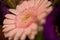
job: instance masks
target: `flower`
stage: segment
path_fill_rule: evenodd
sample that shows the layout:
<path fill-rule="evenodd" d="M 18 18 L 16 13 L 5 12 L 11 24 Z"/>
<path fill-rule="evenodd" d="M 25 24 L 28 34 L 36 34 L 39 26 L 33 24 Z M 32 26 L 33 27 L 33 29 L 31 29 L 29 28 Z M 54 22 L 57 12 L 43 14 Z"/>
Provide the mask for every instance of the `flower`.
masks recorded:
<path fill-rule="evenodd" d="M 37 0 L 24 1 L 22 4 L 17 5 L 16 9 L 9 9 L 10 12 L 14 14 L 7 14 L 5 15 L 6 18 L 4 20 L 3 24 L 5 25 L 3 27 L 4 29 L 3 30 L 5 37 L 8 37 L 9 38 L 9 40 L 14 39 L 14 40 L 18 40 L 18 39 L 25 40 L 26 37 L 27 35 L 29 37 L 29 39 L 31 39 L 34 40 L 36 34 L 37 34 L 38 31 L 38 25 L 37 26 L 36 19 L 38 19 L 39 21 L 42 20 L 41 24 L 43 22 L 44 23 L 43 21 L 44 21 L 44 19 L 47 16 L 47 14 L 49 14 L 52 11 L 52 6 L 50 6 L 51 5 L 51 2 L 47 0 L 38 0 L 38 1 Z M 50 7 L 49 7 L 50 6 Z"/>

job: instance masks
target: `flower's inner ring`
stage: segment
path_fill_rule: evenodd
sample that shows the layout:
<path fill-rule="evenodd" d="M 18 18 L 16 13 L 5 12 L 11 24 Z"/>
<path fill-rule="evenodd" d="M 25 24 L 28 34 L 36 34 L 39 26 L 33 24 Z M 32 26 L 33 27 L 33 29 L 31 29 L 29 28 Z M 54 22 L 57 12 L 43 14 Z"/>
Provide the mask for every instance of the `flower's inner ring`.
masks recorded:
<path fill-rule="evenodd" d="M 35 22 L 36 16 L 35 17 L 34 13 L 30 12 L 24 12 L 20 14 L 16 17 L 16 27 L 21 28 L 25 28 L 29 26 L 34 22 Z"/>

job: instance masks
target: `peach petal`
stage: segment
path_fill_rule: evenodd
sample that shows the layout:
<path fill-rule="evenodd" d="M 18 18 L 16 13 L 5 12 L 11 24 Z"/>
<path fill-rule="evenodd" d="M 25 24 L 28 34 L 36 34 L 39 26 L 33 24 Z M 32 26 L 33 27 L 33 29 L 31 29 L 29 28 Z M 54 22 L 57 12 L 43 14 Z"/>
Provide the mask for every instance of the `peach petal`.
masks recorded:
<path fill-rule="evenodd" d="M 16 10 L 18 10 L 18 12 L 21 12 L 27 8 L 28 8 L 28 4 L 27 1 L 24 1 L 22 4 L 18 5 L 17 4 Z"/>
<path fill-rule="evenodd" d="M 6 14 L 5 17 L 9 19 L 15 19 L 15 15 L 11 14 Z"/>
<path fill-rule="evenodd" d="M 9 37 L 13 38 L 17 31 L 17 29 L 15 29 L 13 30 L 8 32 L 7 35 L 9 35 Z"/>
<path fill-rule="evenodd" d="M 46 4 L 46 8 L 50 6 L 52 3 L 50 1 Z"/>
<path fill-rule="evenodd" d="M 15 9 L 9 9 L 10 12 L 16 15 L 20 13 Z"/>
<path fill-rule="evenodd" d="M 38 16 L 37 17 L 38 20 L 45 19 L 48 14 L 48 13 L 45 12 L 40 15 Z"/>
<path fill-rule="evenodd" d="M 31 40 L 35 40 L 34 39 L 37 33 L 37 31 L 32 31 L 30 35 L 29 34 L 29 39 Z"/>
<path fill-rule="evenodd" d="M 4 30 L 3 28 L 3 32 L 6 32 L 15 28 L 15 25 L 8 25 Z"/>
<path fill-rule="evenodd" d="M 47 9 L 48 8 L 50 7 L 48 6 L 52 7 L 50 5 L 52 4 L 49 3 L 49 5 L 47 4 L 49 2 L 51 2 L 49 0 L 48 2 L 46 1 L 47 2 L 46 4 L 44 1 L 45 4 L 42 4 L 39 8 L 38 10 L 41 10 L 40 13 L 45 12 Z M 45 5 L 45 6 L 44 7 L 44 5 Z M 51 11 L 52 11 L 52 10 L 51 9 Z M 49 12 L 49 11 L 48 10 L 48 12 Z"/>
<path fill-rule="evenodd" d="M 37 0 L 39 1 L 35 0 L 34 5 L 34 7 L 39 8 L 39 7 L 43 1 L 44 0 Z"/>
<path fill-rule="evenodd" d="M 14 38 L 14 40 L 18 40 L 19 38 L 19 36 L 20 38 L 23 32 L 23 29 L 18 29 L 16 34 Z M 19 32 L 19 33 L 18 34 L 18 32 Z"/>
<path fill-rule="evenodd" d="M 18 29 L 15 29 L 9 32 L 5 33 L 4 32 L 5 37 L 13 37 L 17 30 Z"/>
<path fill-rule="evenodd" d="M 40 8 L 41 5 L 44 1 L 45 0 L 40 0 L 38 7 L 39 6 Z M 37 1 L 38 0 L 36 0 L 36 1 Z"/>
<path fill-rule="evenodd" d="M 44 0 L 42 4 L 40 5 L 38 10 L 45 11 L 45 6 L 49 1 L 48 0 Z"/>
<path fill-rule="evenodd" d="M 34 0 L 30 0 L 29 2 L 28 0 L 28 8 L 35 6 L 34 5 Z"/>
<path fill-rule="evenodd" d="M 40 15 L 40 19 L 45 19 L 49 13 L 45 12 Z"/>
<path fill-rule="evenodd" d="M 47 13 L 50 13 L 53 9 L 52 5 L 51 7 L 50 7 L 46 9 Z"/>
<path fill-rule="evenodd" d="M 3 28 L 12 27 L 13 25 L 14 24 L 10 25 L 3 25 Z M 15 26 L 14 25 L 14 27 L 15 27 Z"/>
<path fill-rule="evenodd" d="M 31 29 L 29 27 L 25 29 L 24 33 L 28 35 L 31 33 Z"/>
<path fill-rule="evenodd" d="M 7 26 L 8 25 L 3 25 L 3 28 L 6 28 Z"/>
<path fill-rule="evenodd" d="M 16 22 L 13 20 L 5 19 L 3 23 L 4 24 L 14 24 Z"/>
<path fill-rule="evenodd" d="M 38 25 L 36 23 L 32 23 L 29 27 L 31 30 L 35 30 L 35 32 L 38 28 Z"/>
<path fill-rule="evenodd" d="M 40 7 L 43 7 L 44 8 L 47 3 L 48 2 L 50 2 L 48 0 L 44 0 Z"/>
<path fill-rule="evenodd" d="M 23 33 L 20 39 L 23 40 L 25 40 L 26 36 L 26 35 L 27 34 Z"/>
<path fill-rule="evenodd" d="M 42 7 L 36 11 L 38 12 L 37 15 L 40 15 L 44 13 L 45 11 L 46 13 L 46 7 L 45 9 Z M 39 13 L 39 11 L 40 11 L 40 12 Z"/>
<path fill-rule="evenodd" d="M 13 38 L 11 37 L 7 38 L 10 40 Z"/>

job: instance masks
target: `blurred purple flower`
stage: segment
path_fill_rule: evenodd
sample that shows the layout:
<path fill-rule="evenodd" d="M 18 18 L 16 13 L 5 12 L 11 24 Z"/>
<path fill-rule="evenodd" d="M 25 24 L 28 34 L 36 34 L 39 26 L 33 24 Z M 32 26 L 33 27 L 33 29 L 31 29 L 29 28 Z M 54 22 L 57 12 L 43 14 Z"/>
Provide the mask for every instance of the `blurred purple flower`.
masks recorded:
<path fill-rule="evenodd" d="M 55 27 L 54 22 L 53 22 L 56 17 L 56 16 L 58 13 L 59 11 L 60 13 L 60 8 L 55 7 L 54 9 L 50 14 L 50 16 L 49 14 L 46 20 L 46 22 L 44 26 L 44 36 L 45 40 L 60 40 L 60 39 L 57 35 L 56 31 L 54 30 L 56 30 Z"/>
<path fill-rule="evenodd" d="M 5 5 L 3 1 L 5 0 L 0 0 L 0 24 L 2 24 L 4 17 L 5 14 L 9 13 L 8 10 L 7 6 Z"/>

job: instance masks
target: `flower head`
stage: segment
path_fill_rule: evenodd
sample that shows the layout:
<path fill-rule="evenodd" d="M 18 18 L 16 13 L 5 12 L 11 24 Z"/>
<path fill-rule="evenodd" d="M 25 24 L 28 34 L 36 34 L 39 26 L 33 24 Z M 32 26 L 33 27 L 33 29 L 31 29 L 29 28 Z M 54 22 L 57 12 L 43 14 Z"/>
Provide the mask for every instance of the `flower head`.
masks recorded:
<path fill-rule="evenodd" d="M 50 5 L 51 5 L 51 2 L 47 0 L 37 0 L 39 1 L 35 0 L 29 0 L 31 1 L 26 2 L 28 1 L 24 1 L 22 4 L 18 5 L 17 5 L 16 9 L 9 9 L 10 12 L 14 14 L 6 14 L 5 16 L 6 18 L 3 23 L 4 24 L 3 29 L 4 27 L 3 31 L 6 38 L 7 36 L 9 39 L 10 40 L 13 38 L 15 39 L 13 40 L 19 40 L 17 39 L 25 40 L 26 36 L 30 37 L 28 38 L 30 39 L 34 39 L 36 34 L 37 34 L 38 30 L 38 26 L 36 22 L 36 19 L 40 20 L 44 20 L 42 19 L 45 18 L 47 15 L 48 14 L 51 12 L 52 8 Z M 49 8 L 49 6 L 50 6 L 50 7 Z"/>

